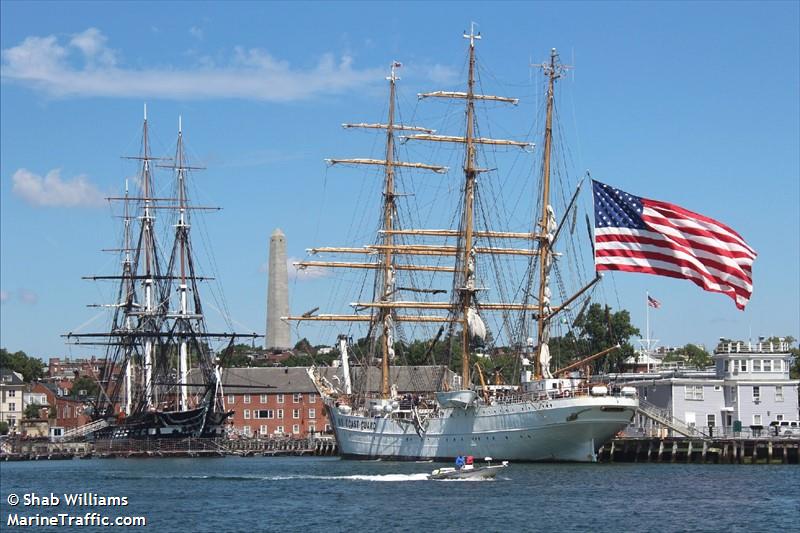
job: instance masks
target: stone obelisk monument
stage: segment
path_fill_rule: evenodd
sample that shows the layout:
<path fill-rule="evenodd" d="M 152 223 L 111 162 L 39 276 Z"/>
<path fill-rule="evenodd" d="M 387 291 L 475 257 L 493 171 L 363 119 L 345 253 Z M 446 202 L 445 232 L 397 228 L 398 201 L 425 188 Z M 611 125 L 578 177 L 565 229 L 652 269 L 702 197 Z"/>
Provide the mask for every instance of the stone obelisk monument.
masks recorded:
<path fill-rule="evenodd" d="M 289 315 L 288 284 L 288 279 L 286 249 L 286 239 L 284 234 L 279 228 L 274 230 L 270 238 L 268 274 L 267 317 L 267 326 L 265 342 L 265 349 L 287 349 L 291 347 L 290 340 L 290 325 L 280 318 Z"/>

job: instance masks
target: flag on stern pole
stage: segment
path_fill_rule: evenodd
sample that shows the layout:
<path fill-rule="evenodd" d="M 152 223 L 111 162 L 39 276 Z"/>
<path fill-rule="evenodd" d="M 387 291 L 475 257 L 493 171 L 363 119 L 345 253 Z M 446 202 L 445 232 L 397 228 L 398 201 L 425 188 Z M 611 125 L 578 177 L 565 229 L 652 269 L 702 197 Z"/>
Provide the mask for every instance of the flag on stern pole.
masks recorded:
<path fill-rule="evenodd" d="M 649 306 L 653 308 L 657 309 L 661 307 L 661 303 L 650 295 L 647 295 L 647 301 Z"/>
<path fill-rule="evenodd" d="M 743 310 L 752 293 L 752 264 L 757 254 L 737 232 L 720 222 L 669 203 L 638 197 L 593 180 L 593 196 L 595 211 L 595 262 L 597 270 L 616 270 L 652 274 L 690 280 L 705 290 L 726 294 L 734 300 L 737 308 Z"/>

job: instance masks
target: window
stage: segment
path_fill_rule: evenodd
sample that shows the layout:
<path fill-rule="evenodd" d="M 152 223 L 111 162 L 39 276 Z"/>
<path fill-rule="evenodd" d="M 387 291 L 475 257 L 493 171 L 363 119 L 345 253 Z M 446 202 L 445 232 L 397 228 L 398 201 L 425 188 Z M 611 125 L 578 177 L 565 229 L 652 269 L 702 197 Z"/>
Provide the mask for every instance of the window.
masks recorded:
<path fill-rule="evenodd" d="M 248 420 L 249 418 L 250 420 L 250 410 L 248 409 L 246 409 L 243 411 L 244 415 L 244 419 Z"/>
<path fill-rule="evenodd" d="M 278 394 L 277 397 L 277 403 L 282 404 L 284 403 L 284 394 Z"/>
<path fill-rule="evenodd" d="M 315 414 L 316 410 L 314 409 L 309 409 L 308 412 L 308 418 L 311 419 L 315 419 Z"/>
<path fill-rule="evenodd" d="M 779 421 L 783 421 L 784 419 L 784 415 L 782 414 L 777 414 L 776 416 L 776 420 Z"/>
<path fill-rule="evenodd" d="M 711 428 L 711 427 L 715 427 L 716 417 L 715 419 L 715 414 L 708 414 L 707 417 L 707 426 Z"/>
<path fill-rule="evenodd" d="M 760 387 L 758 386 L 753 386 L 753 401 L 758 402 L 760 401 Z"/>
<path fill-rule="evenodd" d="M 315 433 L 316 431 L 316 425 L 313 423 L 309 423 L 308 426 L 308 431 L 311 433 Z"/>
<path fill-rule="evenodd" d="M 733 360 L 733 371 L 734 373 L 738 373 L 739 369 L 739 360 Z"/>
<path fill-rule="evenodd" d="M 722 387 L 718 385 L 715 385 L 714 387 L 714 391 L 721 391 L 722 389 Z"/>
<path fill-rule="evenodd" d="M 776 386 L 775 389 L 775 401 L 778 402 L 783 402 L 784 400 L 783 387 L 781 386 Z"/>
<path fill-rule="evenodd" d="M 235 396 L 233 395 L 228 395 L 227 400 L 228 404 L 232 405 L 233 404 L 235 403 Z"/>
<path fill-rule="evenodd" d="M 772 360 L 766 359 L 767 360 L 763 360 L 763 371 L 766 372 L 771 372 L 772 370 Z"/>
<path fill-rule="evenodd" d="M 267 435 L 268 431 L 267 425 L 260 425 L 259 431 L 260 435 Z"/>
<path fill-rule="evenodd" d="M 332 428 L 330 424 L 326 424 L 325 427 L 325 432 L 331 432 L 332 430 Z"/>
<path fill-rule="evenodd" d="M 251 402 L 251 395 L 249 394 L 245 394 L 244 397 L 244 403 L 246 404 L 250 404 Z"/>
<path fill-rule="evenodd" d="M 278 409 L 277 412 L 277 419 L 283 419 L 284 417 L 284 410 L 282 409 Z"/>
<path fill-rule="evenodd" d="M 299 434 L 300 432 L 300 427 L 298 424 L 294 424 L 292 427 L 292 433 L 295 434 Z"/>
<path fill-rule="evenodd" d="M 761 360 L 759 359 L 757 359 L 753 361 L 753 372 L 761 372 Z"/>
<path fill-rule="evenodd" d="M 300 393 L 294 393 L 293 396 L 293 403 L 301 403 L 302 399 L 302 394 Z"/>
<path fill-rule="evenodd" d="M 310 393 L 309 396 L 309 403 L 316 403 L 316 401 L 317 395 L 314 393 Z"/>
<path fill-rule="evenodd" d="M 267 402 L 267 395 L 265 394 L 261 394 L 260 397 L 260 403 L 262 404 L 266 404 Z"/>
<path fill-rule="evenodd" d="M 753 417 L 753 425 L 759 426 L 762 425 L 762 418 L 760 414 L 754 414 Z"/>
<path fill-rule="evenodd" d="M 703 385 L 685 385 L 685 400 L 703 400 Z"/>
<path fill-rule="evenodd" d="M 16 390 L 8 390 L 8 397 L 15 397 L 16 395 Z"/>
<path fill-rule="evenodd" d="M 254 418 L 259 419 L 273 419 L 274 417 L 274 411 L 270 409 L 266 409 L 268 410 L 260 410 L 254 411 Z"/>
<path fill-rule="evenodd" d="M 732 401 L 736 401 L 737 399 L 737 390 L 736 386 L 732 386 L 730 387 L 731 399 Z"/>
<path fill-rule="evenodd" d="M 724 363 L 724 370 L 726 373 L 730 372 L 730 360 L 725 360 Z"/>
<path fill-rule="evenodd" d="M 276 434 L 283 434 L 285 433 L 284 426 L 277 426 L 276 430 L 275 431 Z"/>
<path fill-rule="evenodd" d="M 292 416 L 293 419 L 300 419 L 300 409 L 293 409 Z"/>
<path fill-rule="evenodd" d="M 741 363 L 741 372 L 747 372 L 747 366 L 748 368 L 747 361 L 748 360 L 742 360 Z"/>
<path fill-rule="evenodd" d="M 249 436 L 251 436 L 252 432 L 251 431 L 251 427 L 248 425 L 244 426 L 243 427 L 243 431 L 244 435 Z"/>

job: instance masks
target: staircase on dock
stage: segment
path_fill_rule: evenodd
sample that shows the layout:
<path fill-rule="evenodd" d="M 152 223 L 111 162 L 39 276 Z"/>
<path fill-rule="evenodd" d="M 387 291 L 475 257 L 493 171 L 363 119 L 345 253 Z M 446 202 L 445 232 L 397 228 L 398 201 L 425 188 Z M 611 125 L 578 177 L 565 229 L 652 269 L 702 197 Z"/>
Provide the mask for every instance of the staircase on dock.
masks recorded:
<path fill-rule="evenodd" d="M 677 433 L 686 437 L 701 438 L 707 438 L 707 435 L 693 426 L 689 426 L 684 422 L 672 416 L 670 412 L 664 409 L 658 407 L 640 398 L 637 412 L 655 422 Z"/>
<path fill-rule="evenodd" d="M 109 424 L 105 419 L 101 419 L 90 423 L 67 430 L 63 434 L 60 438 L 65 440 L 83 437 L 108 426 Z"/>

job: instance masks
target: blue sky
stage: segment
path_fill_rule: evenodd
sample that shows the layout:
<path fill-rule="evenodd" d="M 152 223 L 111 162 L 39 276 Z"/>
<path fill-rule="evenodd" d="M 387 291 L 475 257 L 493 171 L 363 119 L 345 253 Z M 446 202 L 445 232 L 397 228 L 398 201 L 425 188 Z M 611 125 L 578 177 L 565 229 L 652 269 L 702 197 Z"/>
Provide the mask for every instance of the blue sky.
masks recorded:
<path fill-rule="evenodd" d="M 116 271 L 116 258 L 99 250 L 115 245 L 120 231 L 103 196 L 117 194 L 136 167 L 119 157 L 138 152 L 142 106 L 147 101 L 156 154 L 171 154 L 180 114 L 191 158 L 208 169 L 194 176 L 197 203 L 224 207 L 196 227 L 196 249 L 206 249 L 199 235 L 207 235 L 226 302 L 208 296 L 210 321 L 222 322 L 213 309 L 227 307 L 237 328 L 264 332 L 268 236 L 278 226 L 286 232 L 289 257 L 302 258 L 309 246 L 362 244 L 372 239 L 360 221 L 377 224 L 376 175 L 325 167 L 324 157 L 380 155 L 380 139 L 342 130 L 340 123 L 385 120 L 385 75 L 392 60 L 401 60 L 400 106 L 405 119 L 440 122 L 444 108 L 417 103 L 417 91 L 462 88 L 466 49 L 461 33 L 474 20 L 484 37 L 478 46 L 485 91 L 522 99 L 514 113 L 499 110 L 492 134 L 524 139 L 538 129 L 541 78 L 527 65 L 544 60 L 553 46 L 577 68 L 559 84 L 561 118 L 569 148 L 567 171 L 574 178 L 591 168 L 592 176 L 634 194 L 675 203 L 723 221 L 740 232 L 760 254 L 754 265 L 754 296 L 743 313 L 725 296 L 704 292 L 689 282 L 634 274 L 609 274 L 599 292 L 612 306 L 630 308 L 635 323 L 644 330 L 644 294 L 647 290 L 664 304 L 650 315 L 655 335 L 663 344 L 714 343 L 719 336 L 800 335 L 800 72 L 800 15 L 797 2 L 479 3 L 333 3 L 100 3 L 3 1 L 1 10 L 2 88 L 0 95 L 1 345 L 45 357 L 84 352 L 64 347 L 60 333 L 103 327 L 106 319 L 86 304 L 107 302 L 110 292 L 80 277 Z M 291 280 L 291 306 L 294 313 L 354 301 L 346 279 L 314 273 Z M 424 178 L 418 196 L 459 186 L 457 171 L 444 178 Z M 319 343 L 333 343 L 335 329 L 306 327 L 299 331 Z M 425 158 L 422 149 L 408 148 L 411 158 Z M 455 155 L 440 153 L 452 166 L 459 166 Z M 519 169 L 532 164 L 518 158 L 511 163 Z"/>

